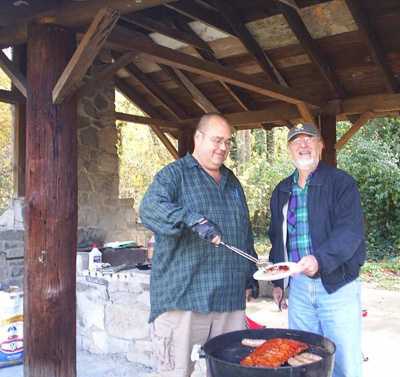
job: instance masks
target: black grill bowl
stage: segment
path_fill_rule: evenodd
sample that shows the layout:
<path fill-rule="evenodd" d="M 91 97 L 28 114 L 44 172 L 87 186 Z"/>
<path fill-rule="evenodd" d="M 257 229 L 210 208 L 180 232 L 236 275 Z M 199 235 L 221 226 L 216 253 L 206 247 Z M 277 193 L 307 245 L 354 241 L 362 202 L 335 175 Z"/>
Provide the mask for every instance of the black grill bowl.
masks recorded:
<path fill-rule="evenodd" d="M 328 339 L 319 335 L 304 331 L 285 329 L 272 329 L 266 329 L 248 330 L 236 331 L 220 335 L 207 341 L 202 348 L 205 354 L 207 361 L 207 366 L 211 373 L 212 377 L 320 377 L 331 377 L 333 370 L 335 347 L 334 343 Z M 288 365 L 277 368 L 261 368 L 249 367 L 240 365 L 240 361 L 252 351 L 252 348 L 240 345 L 243 338 L 259 339 L 288 338 L 304 342 L 310 345 L 309 352 L 317 354 L 323 358 L 320 361 L 302 366 L 294 367 Z"/>

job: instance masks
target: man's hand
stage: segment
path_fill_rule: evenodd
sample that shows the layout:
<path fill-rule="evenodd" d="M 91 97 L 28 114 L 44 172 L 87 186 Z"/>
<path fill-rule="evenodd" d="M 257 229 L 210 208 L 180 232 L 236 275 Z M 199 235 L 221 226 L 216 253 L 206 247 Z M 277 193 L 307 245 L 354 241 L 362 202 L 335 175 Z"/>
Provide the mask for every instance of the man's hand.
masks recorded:
<path fill-rule="evenodd" d="M 272 293 L 274 301 L 277 305 L 280 311 L 287 309 L 288 307 L 286 300 L 285 296 L 284 298 L 284 293 L 281 287 L 273 287 L 273 289 Z"/>
<path fill-rule="evenodd" d="M 199 235 L 199 237 L 212 243 L 218 246 L 221 241 L 221 232 L 219 228 L 216 224 L 205 218 L 202 218 L 202 219 L 191 227 L 192 231 L 193 231 Z"/>
<path fill-rule="evenodd" d="M 317 259 L 312 255 L 308 255 L 304 257 L 298 262 L 299 269 L 301 273 L 302 272 L 306 275 L 310 277 L 314 276 L 318 271 L 319 269 L 319 265 Z"/>

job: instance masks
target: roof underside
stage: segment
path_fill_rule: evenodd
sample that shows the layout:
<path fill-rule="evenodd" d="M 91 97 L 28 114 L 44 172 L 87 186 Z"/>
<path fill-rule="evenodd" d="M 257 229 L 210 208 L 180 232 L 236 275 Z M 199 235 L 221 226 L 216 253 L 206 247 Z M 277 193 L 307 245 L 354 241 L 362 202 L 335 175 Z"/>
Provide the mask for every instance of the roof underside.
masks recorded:
<path fill-rule="evenodd" d="M 115 75 L 117 88 L 131 99 L 150 117 L 169 121 L 166 130 L 175 122 L 199 117 L 206 112 L 217 111 L 225 114 L 264 111 L 265 116 L 258 114 L 249 126 L 239 122 L 238 127 L 258 127 L 269 124 L 283 125 L 300 118 L 297 106 L 304 102 L 314 114 L 318 109 L 335 106 L 364 96 L 397 94 L 399 86 L 400 64 L 400 0 L 335 0 L 329 1 L 307 0 L 254 0 L 128 1 L 102 1 L 112 8 L 114 2 L 121 14 L 114 32 L 110 35 L 107 49 L 111 49 L 110 64 L 118 60 L 128 49 L 137 52 Z M 0 6 L 0 46 L 12 45 L 26 41 L 26 19 L 55 16 L 58 23 L 73 28 L 82 33 L 92 21 L 94 13 L 86 14 L 89 1 L 74 1 L 74 6 L 80 8 L 80 12 L 64 11 L 52 9 L 52 1 L 26 1 L 27 5 L 14 6 L 12 1 Z M 267 90 L 277 89 L 281 96 L 269 96 Z M 400 103 L 387 109 L 400 110 Z M 252 85 L 242 81 L 249 77 Z M 177 55 L 168 55 L 172 48 Z M 357 116 L 358 110 L 349 111 Z M 129 8 L 133 2 L 137 8 Z M 159 45 L 168 48 L 158 50 Z M 188 55 L 197 58 L 190 61 Z M 236 75 L 237 71 L 247 76 Z"/>

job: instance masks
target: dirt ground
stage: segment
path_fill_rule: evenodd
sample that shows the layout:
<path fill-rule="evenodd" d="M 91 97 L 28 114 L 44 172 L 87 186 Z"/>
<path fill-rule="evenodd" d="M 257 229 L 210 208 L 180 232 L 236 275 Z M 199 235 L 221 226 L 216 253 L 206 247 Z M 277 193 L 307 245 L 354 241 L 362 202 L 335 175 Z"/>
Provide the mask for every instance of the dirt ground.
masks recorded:
<path fill-rule="evenodd" d="M 370 283 L 363 283 L 363 309 L 367 311 L 367 316 L 363 318 L 363 354 L 368 360 L 364 362 L 364 377 L 375 377 L 397 375 L 393 370 L 394 362 L 398 359 L 400 340 L 400 290 L 392 291 L 377 288 Z M 157 377 L 157 374 L 139 364 L 129 363 L 126 359 L 122 359 L 117 355 L 107 357 L 78 352 L 77 363 L 78 377 L 127 377 L 131 376 L 144 377 Z M 270 327 L 287 327 L 286 313 L 278 311 L 276 307 L 270 299 L 261 298 L 248 304 L 247 313 L 252 320 Z M 0 377 L 23 377 L 23 366 L 17 366 L 0 369 Z M 204 364 L 199 363 L 191 377 L 205 377 L 205 371 Z"/>
<path fill-rule="evenodd" d="M 393 374 L 393 360 L 397 360 L 399 356 L 400 336 L 400 292 L 380 289 L 369 283 L 363 283 L 362 288 L 362 308 L 367 311 L 367 316 L 363 318 L 363 353 L 366 360 L 363 365 L 363 377 L 376 377 Z M 249 317 L 258 323 L 263 324 L 269 327 L 287 327 L 287 314 L 278 310 L 271 300 L 267 299 L 259 299 L 248 304 L 247 312 Z"/>

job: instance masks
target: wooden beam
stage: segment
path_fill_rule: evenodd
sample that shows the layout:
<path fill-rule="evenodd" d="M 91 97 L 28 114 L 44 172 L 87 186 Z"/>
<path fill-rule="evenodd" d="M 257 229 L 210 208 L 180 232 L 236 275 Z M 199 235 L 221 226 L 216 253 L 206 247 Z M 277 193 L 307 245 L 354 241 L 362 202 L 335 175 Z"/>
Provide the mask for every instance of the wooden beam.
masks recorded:
<path fill-rule="evenodd" d="M 90 77 L 90 78 L 79 91 L 79 95 L 82 95 L 90 89 L 99 84 L 99 82 L 103 82 L 112 79 L 115 74 L 122 68 L 132 62 L 137 54 L 136 52 L 127 52 L 118 58 L 111 64 L 99 72 Z"/>
<path fill-rule="evenodd" d="M 288 86 L 286 81 L 275 66 L 270 58 L 264 50 L 263 50 L 250 32 L 240 18 L 239 14 L 230 1 L 214 0 L 212 2 L 230 25 L 235 34 L 261 67 L 264 72 L 270 80 L 278 83 L 283 86 Z"/>
<path fill-rule="evenodd" d="M 79 87 L 83 85 L 83 79 L 94 60 L 104 44 L 108 36 L 111 32 L 119 17 L 118 12 L 108 8 L 100 9 L 80 42 L 78 47 L 56 84 L 53 90 L 52 96 L 54 104 L 59 104 L 67 97 L 73 94 Z"/>
<path fill-rule="evenodd" d="M 13 63 L 14 62 L 10 61 L 3 51 L 0 50 L 0 66 L 12 82 L 14 86 L 18 89 L 25 98 L 27 97 L 27 88 L 26 79 L 24 76 Z"/>
<path fill-rule="evenodd" d="M 197 3 L 193 1 L 189 0 L 182 0 L 180 1 L 175 1 L 164 4 L 164 6 L 177 12 L 193 20 L 198 21 L 231 35 L 236 35 L 232 29 L 228 23 L 223 19 L 219 13 L 209 8 L 202 7 Z"/>
<path fill-rule="evenodd" d="M 182 83 L 191 94 L 194 101 L 201 108 L 202 108 L 205 113 L 214 112 L 219 112 L 219 110 L 215 107 L 213 103 L 207 99 L 205 95 L 198 89 L 184 73 L 177 69 L 174 69 L 175 73 Z"/>
<path fill-rule="evenodd" d="M 375 114 L 372 112 L 367 112 L 365 113 L 360 115 L 356 122 L 352 125 L 348 131 L 341 137 L 339 141 L 337 141 L 335 146 L 336 150 L 337 151 L 341 150 L 347 143 L 355 133 L 359 131 L 359 129 L 367 123 L 370 119 L 374 118 Z"/>
<path fill-rule="evenodd" d="M 378 95 L 360 96 L 351 98 L 341 101 L 339 107 L 336 112 L 338 114 L 342 114 L 346 115 L 351 114 L 362 114 L 366 112 L 371 111 L 375 113 L 385 113 L 392 112 L 400 110 L 400 94 L 376 94 Z"/>
<path fill-rule="evenodd" d="M 315 125 L 316 123 L 315 117 L 314 116 L 309 108 L 306 104 L 302 103 L 303 104 L 298 104 L 297 107 L 302 118 L 305 122 L 311 123 Z"/>
<path fill-rule="evenodd" d="M 289 26 L 312 61 L 316 66 L 325 80 L 328 84 L 330 88 L 338 98 L 344 98 L 346 94 L 340 83 L 339 79 L 331 67 L 327 62 L 320 52 L 319 48 L 306 27 L 298 12 L 293 7 L 283 3 L 278 0 L 278 6 L 285 18 Z"/>
<path fill-rule="evenodd" d="M 26 100 L 19 92 L 1 89 L 0 90 L 0 102 L 8 103 L 11 104 L 15 104 L 24 103 Z"/>
<path fill-rule="evenodd" d="M 276 0 L 279 2 L 286 5 L 291 7 L 297 11 L 299 11 L 300 10 L 295 1 L 296 0 Z"/>
<path fill-rule="evenodd" d="M 175 122 L 168 121 L 161 119 L 154 118 L 141 116 L 130 114 L 119 112 L 115 112 L 116 121 L 117 120 L 124 121 L 132 123 L 147 125 L 154 125 L 159 127 L 160 128 L 177 129 L 177 123 Z"/>
<path fill-rule="evenodd" d="M 187 118 L 187 114 L 186 113 L 181 106 L 176 103 L 164 89 L 152 80 L 135 65 L 130 63 L 125 69 L 131 74 L 132 74 L 142 87 L 162 104 L 165 109 L 177 120 Z"/>
<path fill-rule="evenodd" d="M 200 38 L 195 38 L 190 34 L 168 26 L 162 23 L 142 15 L 138 13 L 134 13 L 136 14 L 128 15 L 122 18 L 125 21 L 141 27 L 146 30 L 159 33 L 168 37 L 179 41 L 191 46 L 195 48 L 202 49 L 209 52 L 209 53 L 213 53 L 209 45 Z"/>
<path fill-rule="evenodd" d="M 333 114 L 322 113 L 319 117 L 321 135 L 323 139 L 324 143 L 324 148 L 322 152 L 322 160 L 331 165 L 335 166 L 337 165 L 335 144 L 336 144 L 336 116 Z"/>
<path fill-rule="evenodd" d="M 24 278 L 24 375 L 32 377 L 76 377 L 76 266 L 78 201 L 77 164 L 77 104 L 74 98 L 60 105 L 53 105 L 51 95 L 58 73 L 62 71 L 72 55 L 75 47 L 75 36 L 73 32 L 64 30 L 57 26 L 31 24 L 29 31 L 27 77 L 29 94 L 27 98 L 27 141 L 26 190 Z"/>
<path fill-rule="evenodd" d="M 152 117 L 161 119 L 160 114 L 141 98 L 140 94 L 138 93 L 121 79 L 116 79 L 116 86 L 119 91 L 129 100 L 133 102 L 138 108 Z M 177 150 L 167 137 L 161 130 L 159 126 L 153 124 L 149 124 L 150 127 L 173 157 L 173 158 L 178 159 L 179 157 Z"/>
<path fill-rule="evenodd" d="M 255 92 L 259 94 L 274 98 L 287 102 L 296 104 L 304 102 L 318 107 L 321 104 L 319 100 L 310 97 L 296 90 L 287 88 L 271 82 L 262 83 L 256 78 L 228 68 L 222 67 L 220 65 L 197 58 L 156 44 L 148 41 L 140 36 L 134 37 L 118 26 L 118 29 L 113 32 L 109 41 L 118 47 L 122 47 L 139 51 L 151 60 L 177 68 L 185 70 L 218 80 L 222 80 L 238 86 Z"/>
<path fill-rule="evenodd" d="M 346 3 L 357 25 L 367 44 L 372 57 L 375 63 L 382 73 L 385 84 L 389 92 L 394 93 L 399 92 L 399 84 L 394 75 L 388 63 L 381 43 L 370 21 L 367 13 L 362 4 L 362 0 L 345 0 Z"/>

